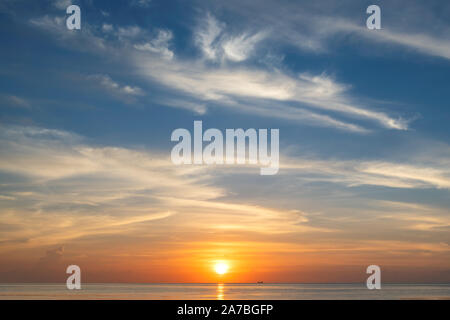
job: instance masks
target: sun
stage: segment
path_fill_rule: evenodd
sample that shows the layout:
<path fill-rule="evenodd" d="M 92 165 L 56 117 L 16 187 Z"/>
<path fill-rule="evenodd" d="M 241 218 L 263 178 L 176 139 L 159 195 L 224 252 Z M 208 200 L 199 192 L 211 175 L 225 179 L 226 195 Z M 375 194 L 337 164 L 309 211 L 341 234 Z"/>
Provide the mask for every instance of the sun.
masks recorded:
<path fill-rule="evenodd" d="M 229 266 L 226 262 L 221 261 L 219 262 L 218 262 L 214 265 L 214 269 L 217 274 L 222 275 L 227 273 L 229 268 Z"/>

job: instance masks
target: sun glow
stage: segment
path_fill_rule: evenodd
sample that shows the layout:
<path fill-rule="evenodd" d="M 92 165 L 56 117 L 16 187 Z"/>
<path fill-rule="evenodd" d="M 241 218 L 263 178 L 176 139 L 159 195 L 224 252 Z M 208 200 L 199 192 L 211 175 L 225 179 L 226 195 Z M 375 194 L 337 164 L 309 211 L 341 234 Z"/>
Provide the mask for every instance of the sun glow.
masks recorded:
<path fill-rule="evenodd" d="M 222 262 L 218 262 L 214 265 L 214 269 L 217 274 L 222 275 L 226 273 L 227 273 L 228 269 L 229 269 L 229 265 L 225 262 L 221 261 Z"/>

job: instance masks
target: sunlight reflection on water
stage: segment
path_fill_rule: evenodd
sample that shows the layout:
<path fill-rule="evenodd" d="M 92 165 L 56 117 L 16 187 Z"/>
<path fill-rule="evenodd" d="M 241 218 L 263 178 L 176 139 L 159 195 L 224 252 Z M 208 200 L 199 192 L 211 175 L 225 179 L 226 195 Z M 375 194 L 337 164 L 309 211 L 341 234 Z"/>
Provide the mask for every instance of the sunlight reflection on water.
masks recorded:
<path fill-rule="evenodd" d="M 217 287 L 217 300 L 224 300 L 224 285 L 222 284 L 218 284 Z"/>
<path fill-rule="evenodd" d="M 220 283 L 218 284 L 82 284 L 82 290 L 67 290 L 65 284 L 0 284 L 0 300 L 9 299 L 37 299 L 41 300 L 62 299 L 110 299 L 187 300 L 215 299 L 220 300 L 253 300 L 271 299 L 298 300 L 302 299 L 309 300 L 332 299 L 330 300 L 385 299 L 450 299 L 450 284 L 384 284 L 381 290 L 368 290 L 364 284 L 234 284 L 226 284 Z"/>

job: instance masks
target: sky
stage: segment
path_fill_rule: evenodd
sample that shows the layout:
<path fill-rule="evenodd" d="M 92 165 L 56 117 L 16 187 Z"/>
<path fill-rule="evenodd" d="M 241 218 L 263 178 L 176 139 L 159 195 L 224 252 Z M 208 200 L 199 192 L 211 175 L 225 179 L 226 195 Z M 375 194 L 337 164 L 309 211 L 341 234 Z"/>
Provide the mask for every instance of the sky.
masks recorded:
<path fill-rule="evenodd" d="M 450 3 L 443 1 L 215 1 L 0 0 L 0 282 L 58 282 L 66 280 L 65 268 L 72 263 L 81 267 L 83 282 L 365 282 L 368 265 L 379 265 L 385 282 L 450 282 L 450 116 L 448 99 L 450 80 Z M 276 175 L 261 176 L 257 165 L 173 165 L 171 133 L 179 127 L 192 131 L 195 120 L 201 120 L 204 128 L 279 129 L 280 169 Z M 73 3 L 81 8 L 81 30 L 66 29 L 66 8 Z M 376 3 L 381 9 L 381 30 L 368 30 L 366 7 Z M 212 268 L 218 260 L 228 263 L 230 272 L 219 277 Z"/>

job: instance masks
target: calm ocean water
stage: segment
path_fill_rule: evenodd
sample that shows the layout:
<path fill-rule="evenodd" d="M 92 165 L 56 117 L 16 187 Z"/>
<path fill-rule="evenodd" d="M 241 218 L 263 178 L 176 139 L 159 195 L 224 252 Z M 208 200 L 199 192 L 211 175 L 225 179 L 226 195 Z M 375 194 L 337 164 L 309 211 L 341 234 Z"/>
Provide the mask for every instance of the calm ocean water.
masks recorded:
<path fill-rule="evenodd" d="M 450 284 L 416 284 L 412 285 L 400 284 L 384 284 L 381 290 L 368 290 L 364 284 L 83 284 L 81 290 L 68 290 L 63 284 L 0 284 L 0 300 L 11 299 L 136 299 L 179 299 L 183 300 L 210 299 L 226 300 L 267 299 L 330 299 L 334 300 L 355 299 L 450 299 Z"/>

